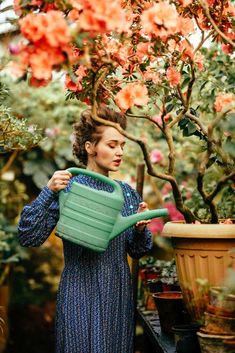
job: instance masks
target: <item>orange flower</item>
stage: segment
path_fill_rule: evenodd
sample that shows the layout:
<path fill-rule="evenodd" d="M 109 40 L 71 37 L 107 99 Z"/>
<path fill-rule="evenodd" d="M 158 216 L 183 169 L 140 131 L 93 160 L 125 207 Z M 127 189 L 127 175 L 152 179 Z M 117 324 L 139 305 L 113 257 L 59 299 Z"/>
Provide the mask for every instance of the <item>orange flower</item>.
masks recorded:
<path fill-rule="evenodd" d="M 183 52 L 182 53 L 181 59 L 183 60 L 187 60 L 188 58 L 193 59 L 194 56 L 193 51 L 194 48 L 193 47 L 188 41 L 184 39 L 185 40 L 182 40 L 179 44 L 179 51 Z"/>
<path fill-rule="evenodd" d="M 230 107 L 232 102 L 235 102 L 235 96 L 233 94 L 229 93 L 222 93 L 218 95 L 217 96 L 214 105 L 216 112 L 220 112 L 225 109 L 229 108 Z"/>
<path fill-rule="evenodd" d="M 171 86 L 176 86 L 180 83 L 181 75 L 174 67 L 169 67 L 167 70 L 166 75 L 169 82 Z"/>
<path fill-rule="evenodd" d="M 46 13 L 38 13 L 40 14 L 31 13 L 27 15 L 22 19 L 19 22 L 21 29 L 22 34 L 31 42 L 35 43 L 41 40 L 47 41 L 49 45 L 56 47 L 56 46 L 60 47 L 59 46 L 70 43 L 71 38 L 67 24 L 61 12 L 53 10 Z"/>
<path fill-rule="evenodd" d="M 161 37 L 167 36 L 173 34 L 177 31 L 178 21 L 179 16 L 177 11 L 174 5 L 172 5 L 167 2 L 160 2 L 155 4 L 146 10 L 144 10 L 141 16 L 141 23 L 143 27 L 143 32 L 150 34 L 154 34 Z"/>
<path fill-rule="evenodd" d="M 144 42 L 146 43 L 141 42 L 139 43 L 138 44 L 136 50 L 136 55 L 141 62 L 143 58 L 144 59 L 149 56 L 150 50 L 151 52 L 151 47 L 149 42 Z"/>
<path fill-rule="evenodd" d="M 138 106 L 142 106 L 147 104 L 149 100 L 147 87 L 141 84 L 133 84 L 133 87 L 132 87 L 134 99 L 134 104 Z"/>
<path fill-rule="evenodd" d="M 117 93 L 115 100 L 117 105 L 118 105 L 121 110 L 125 111 L 134 105 L 133 100 L 132 90 L 131 90 L 129 85 L 127 85 Z"/>
<path fill-rule="evenodd" d="M 145 80 L 150 80 L 157 84 L 158 84 L 160 80 L 159 75 L 159 74 L 152 70 L 151 69 L 149 66 L 146 71 L 143 72 L 143 76 Z"/>
<path fill-rule="evenodd" d="M 45 51 L 40 50 L 36 49 L 34 53 L 30 56 L 30 66 L 31 66 L 34 78 L 41 80 L 43 79 L 50 80 L 52 75 L 52 65 L 48 59 L 48 53 Z"/>
<path fill-rule="evenodd" d="M 81 13 L 78 22 L 80 27 L 86 31 L 105 32 L 115 30 L 120 31 L 118 32 L 126 31 L 129 29 L 131 22 L 131 18 L 130 13 L 128 18 L 121 5 L 121 1 L 117 0 L 116 1 L 110 0 L 103 1 L 97 0 L 85 0 L 87 1 L 78 2 L 82 8 L 83 11 Z M 75 0 L 72 0 L 71 3 L 76 8 L 79 6 Z"/>
<path fill-rule="evenodd" d="M 29 81 L 30 86 L 37 87 L 43 87 L 47 86 L 50 81 L 51 80 L 47 80 L 43 79 L 39 80 L 32 76 Z"/>
<path fill-rule="evenodd" d="M 178 31 L 184 36 L 195 32 L 194 21 L 193 23 L 192 19 L 183 17 L 179 17 L 178 26 Z"/>
<path fill-rule="evenodd" d="M 202 71 L 204 68 L 203 61 L 204 63 L 204 56 L 201 54 L 197 53 L 194 58 L 194 61 L 197 65 L 199 70 Z"/>
<path fill-rule="evenodd" d="M 47 25 L 47 18 L 46 16 L 41 14 L 29 13 L 23 19 L 19 20 L 19 23 L 21 28 L 21 32 L 25 38 L 32 42 L 36 42 L 43 38 L 44 37 Z"/>
<path fill-rule="evenodd" d="M 223 43 L 222 42 L 221 47 L 222 51 L 226 54 L 230 54 L 233 53 L 233 49 L 232 45 Z"/>
<path fill-rule="evenodd" d="M 75 21 L 79 19 L 79 11 L 77 9 L 72 9 L 69 13 L 68 15 L 68 19 L 72 21 Z"/>
<path fill-rule="evenodd" d="M 65 87 L 71 91 L 75 92 L 80 91 L 82 91 L 82 86 L 80 82 L 74 82 L 69 75 L 66 75 L 65 80 Z"/>
<path fill-rule="evenodd" d="M 185 7 L 186 7 L 192 3 L 194 1 L 192 0 L 180 0 L 181 4 Z"/>
<path fill-rule="evenodd" d="M 147 104 L 149 99 L 148 94 L 148 92 L 146 86 L 139 84 L 129 83 L 131 84 L 127 84 L 124 88 L 120 90 L 116 96 L 115 100 L 117 104 L 120 108 L 121 110 L 125 111 L 130 108 L 134 105 L 141 106 Z"/>
<path fill-rule="evenodd" d="M 77 69 L 75 73 L 78 79 L 78 81 L 81 81 L 82 80 L 85 75 L 86 77 L 87 72 L 87 68 L 82 65 L 80 65 L 78 69 Z"/>
<path fill-rule="evenodd" d="M 71 39 L 70 32 L 67 24 L 65 19 L 63 17 L 62 13 L 59 11 L 50 11 L 46 14 L 47 16 L 48 26 L 45 30 L 45 37 L 50 45 L 56 47 L 62 46 L 69 43 Z"/>

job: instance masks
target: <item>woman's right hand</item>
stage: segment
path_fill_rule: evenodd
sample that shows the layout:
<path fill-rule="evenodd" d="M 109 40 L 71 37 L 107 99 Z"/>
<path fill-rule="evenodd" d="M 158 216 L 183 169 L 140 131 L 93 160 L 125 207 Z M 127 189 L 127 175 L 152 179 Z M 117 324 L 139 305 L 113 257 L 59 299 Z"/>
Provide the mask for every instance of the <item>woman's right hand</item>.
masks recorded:
<path fill-rule="evenodd" d="M 56 192 L 64 189 L 68 185 L 69 181 L 72 176 L 72 174 L 66 170 L 60 170 L 55 172 L 47 184 L 47 187 L 52 191 Z"/>

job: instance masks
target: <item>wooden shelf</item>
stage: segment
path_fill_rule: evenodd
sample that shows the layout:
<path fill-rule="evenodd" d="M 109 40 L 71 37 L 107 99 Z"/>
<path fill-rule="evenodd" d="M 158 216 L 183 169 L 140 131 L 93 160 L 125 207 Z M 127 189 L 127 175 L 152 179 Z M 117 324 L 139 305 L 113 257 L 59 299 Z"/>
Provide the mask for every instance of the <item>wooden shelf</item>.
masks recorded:
<path fill-rule="evenodd" d="M 174 336 L 169 334 L 163 333 L 161 330 L 159 319 L 157 311 L 147 311 L 143 309 L 139 308 L 137 311 L 137 316 L 139 321 L 143 327 L 144 331 L 151 343 L 151 348 L 152 346 L 153 353 L 175 353 L 176 349 L 175 347 Z"/>

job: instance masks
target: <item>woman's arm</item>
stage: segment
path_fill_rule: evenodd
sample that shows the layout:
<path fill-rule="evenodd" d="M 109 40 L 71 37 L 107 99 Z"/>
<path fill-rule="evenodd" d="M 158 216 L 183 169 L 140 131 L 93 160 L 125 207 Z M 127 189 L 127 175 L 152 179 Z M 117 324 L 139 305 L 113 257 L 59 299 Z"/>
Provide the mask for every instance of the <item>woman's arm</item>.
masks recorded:
<path fill-rule="evenodd" d="M 46 186 L 40 193 L 36 199 L 30 204 L 25 206 L 22 211 L 21 216 L 18 227 L 18 233 L 19 241 L 22 246 L 29 247 L 36 247 L 42 245 L 49 236 L 56 225 L 58 221 L 59 217 L 59 213 L 58 194 L 50 189 Z"/>
<path fill-rule="evenodd" d="M 130 256 L 134 258 L 139 258 L 146 254 L 147 252 L 151 250 L 152 246 L 152 235 L 147 226 L 141 228 L 142 221 L 137 223 L 141 226 L 133 226 L 127 230 L 127 251 Z M 123 216 L 136 213 L 139 209 L 142 200 L 138 193 L 127 184 L 122 183 L 124 189 L 123 191 L 125 199 L 125 208 L 128 213 Z"/>
<path fill-rule="evenodd" d="M 47 185 L 41 192 L 37 198 L 30 205 L 26 205 L 22 211 L 20 221 L 18 227 L 18 232 L 19 240 L 21 245 L 27 247 L 34 246 L 32 247 L 40 246 L 49 236 L 56 225 L 58 221 L 59 217 L 59 209 L 58 192 L 66 188 L 70 182 L 72 174 L 66 170 L 59 170 L 54 172 Z"/>

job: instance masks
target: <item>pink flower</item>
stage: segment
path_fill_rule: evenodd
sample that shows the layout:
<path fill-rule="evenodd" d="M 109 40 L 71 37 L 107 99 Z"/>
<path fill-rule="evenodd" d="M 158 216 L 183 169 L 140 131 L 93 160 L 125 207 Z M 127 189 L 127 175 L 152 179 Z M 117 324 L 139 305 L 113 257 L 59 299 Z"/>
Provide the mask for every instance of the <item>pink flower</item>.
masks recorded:
<path fill-rule="evenodd" d="M 151 221 L 148 227 L 149 227 L 150 231 L 154 234 L 158 234 L 161 233 L 164 225 L 164 223 L 162 219 L 163 218 L 156 218 L 152 220 Z"/>
<path fill-rule="evenodd" d="M 177 210 L 175 204 L 171 202 L 168 202 L 163 206 L 168 209 L 169 213 L 169 218 L 171 221 L 184 220 L 184 218 L 182 214 Z"/>
<path fill-rule="evenodd" d="M 14 44 L 10 44 L 9 47 L 9 51 L 12 55 L 16 55 L 20 53 L 21 49 L 19 45 Z"/>
<path fill-rule="evenodd" d="M 150 155 L 150 158 L 151 162 L 155 164 L 160 162 L 163 158 L 163 155 L 161 151 L 157 149 L 156 149 L 152 151 Z"/>
<path fill-rule="evenodd" d="M 47 136 L 47 137 L 51 138 L 55 138 L 60 132 L 60 128 L 58 127 L 54 127 L 56 128 L 47 128 L 45 129 L 45 133 Z"/>

